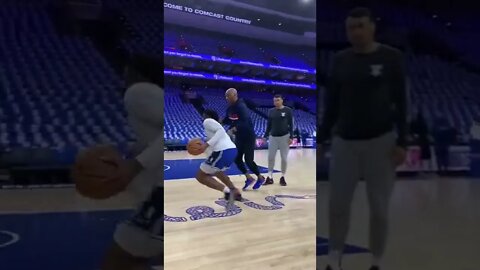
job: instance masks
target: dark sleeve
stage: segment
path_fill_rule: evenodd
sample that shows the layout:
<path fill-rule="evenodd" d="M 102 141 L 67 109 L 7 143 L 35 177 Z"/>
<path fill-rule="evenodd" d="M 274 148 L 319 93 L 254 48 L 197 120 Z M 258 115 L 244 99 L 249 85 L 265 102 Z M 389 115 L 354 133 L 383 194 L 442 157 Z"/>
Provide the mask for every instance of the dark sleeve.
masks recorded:
<path fill-rule="evenodd" d="M 293 129 L 294 120 L 293 117 L 293 110 L 291 109 L 289 109 L 289 131 L 290 137 L 292 140 L 294 136 Z"/>
<path fill-rule="evenodd" d="M 267 127 L 264 137 L 267 138 L 269 137 L 271 129 L 272 122 L 271 119 L 271 110 L 268 111 L 267 120 Z"/>
<path fill-rule="evenodd" d="M 402 53 L 398 52 L 395 56 L 393 66 L 393 76 L 392 80 L 393 86 L 393 94 L 395 109 L 396 126 L 398 135 L 397 145 L 402 147 L 406 147 L 406 138 L 408 130 L 407 115 L 407 96 L 406 73 L 405 62 Z"/>
<path fill-rule="evenodd" d="M 331 137 L 332 129 L 335 124 L 337 120 L 339 107 L 339 97 L 340 85 L 336 77 L 337 68 L 338 64 L 338 60 L 335 59 L 332 68 L 329 78 L 327 80 L 327 86 L 324 92 L 323 117 L 322 122 L 319 121 L 318 135 L 317 139 L 320 144 L 324 143 Z M 319 112 L 318 117 L 321 117 Z M 318 106 L 319 110 L 320 111 L 320 106 Z"/>
<path fill-rule="evenodd" d="M 233 122 L 232 124 L 233 121 L 229 118 L 228 110 L 227 108 L 225 119 L 224 117 L 221 124 L 224 125 L 232 126 Z"/>

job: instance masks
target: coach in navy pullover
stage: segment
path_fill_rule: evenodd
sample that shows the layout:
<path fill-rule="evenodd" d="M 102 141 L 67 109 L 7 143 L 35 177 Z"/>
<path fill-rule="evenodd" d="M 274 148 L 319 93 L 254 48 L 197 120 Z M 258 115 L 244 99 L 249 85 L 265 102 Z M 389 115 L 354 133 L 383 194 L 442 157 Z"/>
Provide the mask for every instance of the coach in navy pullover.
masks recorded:
<path fill-rule="evenodd" d="M 227 115 L 222 123 L 230 125 L 229 131 L 235 134 L 235 142 L 238 152 L 235 162 L 238 168 L 247 178 L 243 189 L 245 189 L 251 185 L 254 181 L 248 173 L 243 160 L 244 159 L 249 169 L 258 177 L 253 189 L 257 189 L 261 187 L 265 181 L 265 178 L 261 175 L 258 167 L 254 160 L 254 154 L 256 142 L 256 136 L 250 115 L 249 110 L 243 100 L 240 100 L 236 89 L 230 88 L 225 92 L 226 99 L 229 104 L 227 111 Z"/>
<path fill-rule="evenodd" d="M 231 130 L 236 129 L 235 133 L 238 134 L 235 140 L 250 140 L 257 137 L 254 131 L 254 127 L 250 117 L 248 109 L 244 101 L 240 99 L 238 99 L 227 108 L 227 116 L 222 123 L 229 125 Z"/>

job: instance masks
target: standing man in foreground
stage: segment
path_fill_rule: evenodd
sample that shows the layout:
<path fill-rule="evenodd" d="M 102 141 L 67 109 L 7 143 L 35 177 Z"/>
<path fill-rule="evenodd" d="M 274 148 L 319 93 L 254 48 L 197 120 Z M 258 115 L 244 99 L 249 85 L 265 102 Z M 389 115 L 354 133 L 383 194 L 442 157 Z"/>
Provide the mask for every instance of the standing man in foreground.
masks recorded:
<path fill-rule="evenodd" d="M 127 191 L 131 196 L 137 208 L 132 217 L 120 223 L 114 232 L 113 243 L 107 252 L 101 266 L 101 270 L 147 270 L 153 258 L 157 258 L 163 261 L 163 218 L 164 214 L 163 205 L 164 137 L 163 133 L 164 119 L 164 91 L 161 87 L 163 83 L 161 74 L 157 74 L 160 69 L 157 64 L 146 57 L 137 56 L 133 58 L 126 70 L 127 89 L 124 95 L 125 108 L 128 115 L 128 123 L 135 133 L 137 141 L 132 157 L 117 165 L 118 170 L 112 179 L 125 179 L 130 182 Z M 116 161 L 109 160 L 109 164 Z"/>
<path fill-rule="evenodd" d="M 223 119 L 223 124 L 231 125 L 228 133 L 235 135 L 235 145 L 236 143 L 238 153 L 235 162 L 238 168 L 246 177 L 245 186 L 244 184 L 243 191 L 254 183 L 253 187 L 254 190 L 258 189 L 265 183 L 265 178 L 261 175 L 258 167 L 254 160 L 254 154 L 256 142 L 256 136 L 253 124 L 249 115 L 248 108 L 244 102 L 238 98 L 237 90 L 233 88 L 229 88 L 225 93 L 226 99 L 229 104 L 227 111 L 227 117 Z M 256 182 L 248 172 L 243 160 L 245 156 L 245 162 L 250 170 L 257 176 Z"/>
<path fill-rule="evenodd" d="M 283 97 L 280 95 L 275 95 L 273 100 L 275 108 L 270 109 L 268 113 L 267 129 L 264 137 L 269 139 L 268 148 L 268 165 L 269 175 L 266 180 L 265 185 L 273 184 L 273 172 L 277 151 L 280 150 L 281 160 L 281 169 L 282 175 L 280 179 L 280 185 L 286 186 L 285 175 L 287 167 L 287 159 L 290 146 L 292 142 L 293 134 L 293 113 L 291 108 L 283 105 Z"/>
<path fill-rule="evenodd" d="M 406 151 L 406 78 L 402 53 L 398 50 L 375 42 L 375 23 L 371 12 L 365 8 L 356 8 L 350 12 L 346 22 L 347 35 L 352 47 L 337 54 L 334 59 L 328 88 L 326 92 L 324 117 L 319 132 L 319 143 L 327 142 L 333 130 L 332 157 L 330 171 L 329 234 L 329 270 L 341 270 L 341 257 L 349 227 L 351 205 L 355 189 L 360 177 L 365 179 L 370 209 L 370 249 L 372 253 L 371 270 L 379 270 L 387 242 L 389 205 L 394 185 L 395 168 L 404 162 Z"/>

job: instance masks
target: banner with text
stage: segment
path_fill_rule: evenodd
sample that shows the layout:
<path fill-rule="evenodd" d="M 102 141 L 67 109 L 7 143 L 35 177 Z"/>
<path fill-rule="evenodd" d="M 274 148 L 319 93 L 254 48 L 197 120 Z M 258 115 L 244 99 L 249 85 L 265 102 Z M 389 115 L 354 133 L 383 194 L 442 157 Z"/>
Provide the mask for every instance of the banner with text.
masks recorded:
<path fill-rule="evenodd" d="M 245 65 L 249 66 L 262 67 L 268 69 L 280 69 L 285 70 L 305 73 L 312 74 L 316 74 L 316 69 L 306 68 L 289 67 L 285 66 L 263 63 L 256 62 L 245 60 L 236 59 L 232 59 L 210 55 L 194 54 L 189 53 L 164 50 L 164 55 L 168 56 L 172 56 L 202 60 L 217 62 Z"/>
<path fill-rule="evenodd" d="M 191 7 L 175 4 L 167 2 L 164 2 L 164 8 L 180 11 L 197 15 L 211 17 L 219 19 L 238 23 L 250 25 L 252 21 L 247 19 L 235 17 L 236 16 L 231 16 L 220 13 L 214 12 L 204 9 L 193 8 Z"/>
<path fill-rule="evenodd" d="M 297 88 L 316 89 L 316 84 L 293 83 L 295 82 L 276 81 L 259 79 L 254 79 L 246 78 L 235 76 L 229 76 L 199 72 L 182 71 L 168 70 L 164 70 L 164 74 L 167 76 L 186 77 L 202 79 L 215 80 L 229 81 L 247 83 L 268 85 L 288 87 Z"/>

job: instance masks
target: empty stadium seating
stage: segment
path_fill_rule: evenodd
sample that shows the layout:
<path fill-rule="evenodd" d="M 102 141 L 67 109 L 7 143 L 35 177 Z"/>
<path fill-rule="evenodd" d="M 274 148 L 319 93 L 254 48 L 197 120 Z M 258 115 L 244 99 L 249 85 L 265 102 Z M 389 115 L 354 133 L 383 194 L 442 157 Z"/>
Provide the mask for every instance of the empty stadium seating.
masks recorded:
<path fill-rule="evenodd" d="M 180 99 L 181 92 L 178 88 L 166 86 L 166 101 L 171 106 L 166 106 L 165 113 L 166 117 L 165 138 L 170 141 L 188 139 L 196 137 L 205 137 L 200 114 L 193 105 Z M 269 108 L 273 107 L 272 102 L 272 94 L 252 92 L 241 92 L 241 98 L 253 101 L 258 107 L 254 108 L 250 112 L 255 131 L 258 137 L 263 137 L 266 130 L 267 121 L 265 117 Z M 218 112 L 221 118 L 225 116 L 228 105 L 224 97 L 224 89 L 192 88 L 197 91 L 198 95 L 203 97 L 205 101 L 203 105 L 204 108 L 212 109 Z M 315 116 L 311 113 L 300 110 L 294 110 L 295 123 L 293 125 L 301 131 L 305 131 L 312 136 L 316 128 L 316 124 Z M 264 114 L 263 116 L 253 110 L 258 110 Z M 314 102 L 312 102 L 311 107 L 315 108 Z"/>

